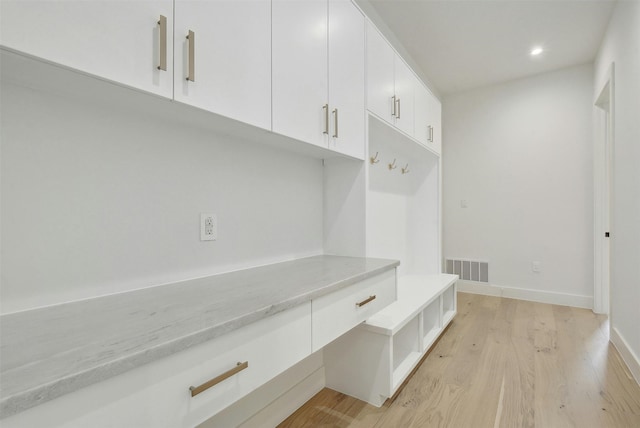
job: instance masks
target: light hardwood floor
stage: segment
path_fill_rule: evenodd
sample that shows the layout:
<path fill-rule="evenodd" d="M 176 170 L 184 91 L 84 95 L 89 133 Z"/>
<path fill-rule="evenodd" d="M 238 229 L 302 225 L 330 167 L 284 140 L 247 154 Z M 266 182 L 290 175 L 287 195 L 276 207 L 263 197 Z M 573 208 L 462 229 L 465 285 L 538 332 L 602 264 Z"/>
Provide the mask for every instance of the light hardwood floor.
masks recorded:
<path fill-rule="evenodd" d="M 608 341 L 608 319 L 589 310 L 501 298 L 458 293 L 458 313 L 448 330 L 393 401 L 377 408 L 361 401 L 325 388 L 280 425 L 280 427 L 510 427 L 535 427 L 544 428 L 567 427 L 619 427 L 640 428 L 640 390 L 615 349 Z"/>

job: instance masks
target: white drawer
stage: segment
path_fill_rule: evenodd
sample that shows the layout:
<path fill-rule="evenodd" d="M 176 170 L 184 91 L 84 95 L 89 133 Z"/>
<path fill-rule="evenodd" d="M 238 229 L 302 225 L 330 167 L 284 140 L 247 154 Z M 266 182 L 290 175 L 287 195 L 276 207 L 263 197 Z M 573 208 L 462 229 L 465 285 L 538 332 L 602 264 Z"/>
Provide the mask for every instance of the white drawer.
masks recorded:
<path fill-rule="evenodd" d="M 312 334 L 313 352 L 323 347 L 383 308 L 395 301 L 397 297 L 396 280 L 396 269 L 384 273 L 355 284 L 333 293 L 328 294 L 312 301 Z"/>
<path fill-rule="evenodd" d="M 200 345 L 132 370 L 126 373 L 79 390 L 2 420 L 3 428 L 42 426 L 57 427 L 134 427 L 139 428 L 154 427 L 194 427 L 311 354 L 311 302 L 293 308 L 261 320 Z M 248 361 L 248 367 L 192 398 L 189 387 L 200 385 L 235 367 L 237 362 Z"/>

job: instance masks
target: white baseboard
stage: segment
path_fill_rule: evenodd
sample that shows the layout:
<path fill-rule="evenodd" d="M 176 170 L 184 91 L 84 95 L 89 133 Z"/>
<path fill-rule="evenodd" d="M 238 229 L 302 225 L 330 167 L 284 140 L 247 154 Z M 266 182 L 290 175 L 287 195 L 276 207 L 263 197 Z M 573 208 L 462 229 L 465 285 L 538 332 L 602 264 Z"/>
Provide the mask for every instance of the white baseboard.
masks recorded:
<path fill-rule="evenodd" d="M 470 281 L 458 280 L 458 291 L 477 294 L 502 297 L 530 301 L 560 305 L 591 309 L 593 308 L 593 297 L 545 291 L 526 289 L 510 287 L 498 286 Z"/>
<path fill-rule="evenodd" d="M 483 283 L 466 281 L 464 280 L 457 280 L 457 291 L 467 293 L 484 295 L 502 297 L 502 289 L 498 287 Z"/>
<path fill-rule="evenodd" d="M 640 358 L 635 354 L 626 341 L 616 328 L 611 328 L 610 335 L 610 340 L 618 351 L 623 360 L 626 364 L 636 382 L 640 385 Z"/>

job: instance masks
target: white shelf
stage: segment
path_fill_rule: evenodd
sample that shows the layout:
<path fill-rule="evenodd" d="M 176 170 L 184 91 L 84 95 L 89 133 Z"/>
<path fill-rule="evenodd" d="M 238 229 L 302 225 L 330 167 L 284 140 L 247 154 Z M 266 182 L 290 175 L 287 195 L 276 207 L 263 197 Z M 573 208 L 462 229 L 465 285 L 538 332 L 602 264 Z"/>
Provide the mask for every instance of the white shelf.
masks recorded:
<path fill-rule="evenodd" d="M 367 320 L 362 327 L 381 334 L 394 335 L 408 322 L 422 310 L 437 298 L 458 279 L 458 275 L 444 274 L 439 274 L 435 275 L 411 275 L 403 276 L 398 278 L 398 300 Z"/>
<path fill-rule="evenodd" d="M 444 330 L 444 327 L 455 317 L 457 300 L 455 299 L 457 275 L 440 274 L 438 275 L 413 275 L 398 278 L 398 300 L 380 311 L 358 326 L 325 348 L 325 365 L 328 387 L 358 398 L 378 407 L 382 405 L 386 399 L 393 396 Z M 446 300 L 451 307 L 444 313 L 443 303 Z"/>
<path fill-rule="evenodd" d="M 409 321 L 398 333 L 393 336 L 393 364 L 394 374 L 397 369 L 408 356 L 416 352 L 420 353 L 420 339 L 419 334 L 420 328 L 419 321 L 419 317 L 412 317 Z"/>
<path fill-rule="evenodd" d="M 449 310 L 443 314 L 443 326 L 446 326 L 453 318 L 456 315 L 457 311 L 453 310 Z"/>
<path fill-rule="evenodd" d="M 393 377 L 392 388 L 394 392 L 404 381 L 419 361 L 422 356 L 422 353 L 417 351 L 409 353 L 393 372 Z"/>
<path fill-rule="evenodd" d="M 426 351 L 431 348 L 431 347 L 440 334 L 441 333 L 441 329 L 437 327 L 434 327 L 425 334 L 423 338 L 423 351 Z"/>

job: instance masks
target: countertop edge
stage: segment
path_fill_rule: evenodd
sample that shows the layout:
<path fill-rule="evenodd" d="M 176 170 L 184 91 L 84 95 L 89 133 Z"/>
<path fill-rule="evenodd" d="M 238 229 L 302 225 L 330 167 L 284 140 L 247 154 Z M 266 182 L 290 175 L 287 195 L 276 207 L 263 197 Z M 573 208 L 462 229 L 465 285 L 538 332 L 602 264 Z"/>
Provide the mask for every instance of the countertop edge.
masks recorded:
<path fill-rule="evenodd" d="M 0 420 L 86 387 L 125 373 L 134 369 L 206 342 L 275 314 L 302 304 L 322 296 L 378 275 L 396 268 L 400 265 L 400 261 L 390 260 L 388 264 L 338 281 L 325 287 L 296 296 L 274 305 L 267 306 L 255 312 L 238 317 L 221 324 L 206 328 L 180 338 L 169 341 L 137 353 L 124 356 L 114 361 L 108 362 L 90 369 L 67 376 L 55 381 L 44 384 L 26 391 L 9 396 L 0 399 Z"/>

